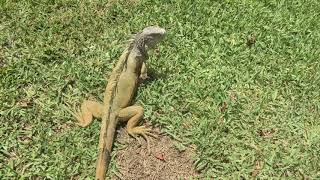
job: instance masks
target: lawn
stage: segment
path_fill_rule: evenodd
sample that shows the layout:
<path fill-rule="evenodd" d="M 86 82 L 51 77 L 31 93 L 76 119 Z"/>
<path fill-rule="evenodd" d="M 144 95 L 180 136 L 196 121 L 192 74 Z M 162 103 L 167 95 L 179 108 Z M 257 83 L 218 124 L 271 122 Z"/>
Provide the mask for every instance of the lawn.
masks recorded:
<path fill-rule="evenodd" d="M 235 179 L 257 177 L 261 179 L 284 178 L 295 179 L 308 178 L 315 179 L 320 178 L 320 43 L 320 3 L 316 0 L 271 0 L 267 1 L 249 0 L 206 0 L 122 1 L 109 4 L 103 1 L 71 1 L 57 0 L 38 1 L 24 0 L 18 1 L 0 0 L 0 179 L 29 178 L 64 179 L 94 177 L 100 126 L 100 122 L 96 121 L 87 128 L 81 128 L 75 125 L 74 118 L 63 108 L 66 104 L 79 105 L 83 99 L 94 97 L 103 100 L 103 92 L 107 82 L 106 78 L 132 35 L 149 25 L 159 25 L 167 30 L 167 36 L 158 46 L 159 50 L 150 53 L 149 66 L 153 81 L 140 85 L 135 102 L 145 107 L 145 119 L 155 125 L 163 127 L 163 131 L 173 138 L 181 141 L 180 148 L 191 146 L 196 147 L 195 168 L 205 177 L 217 177 L 223 179 Z M 118 170 L 112 160 L 110 174 Z"/>

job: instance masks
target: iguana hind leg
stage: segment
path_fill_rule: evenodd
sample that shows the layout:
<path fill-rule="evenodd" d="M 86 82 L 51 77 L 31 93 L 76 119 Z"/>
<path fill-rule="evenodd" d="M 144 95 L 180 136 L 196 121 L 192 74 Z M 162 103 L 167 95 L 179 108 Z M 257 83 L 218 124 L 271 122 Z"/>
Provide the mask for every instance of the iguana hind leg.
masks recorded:
<path fill-rule="evenodd" d="M 124 121 L 128 121 L 127 124 L 127 130 L 128 134 L 134 137 L 137 135 L 139 135 L 143 136 L 146 140 L 147 141 L 148 151 L 150 151 L 149 144 L 149 140 L 148 136 L 156 137 L 156 135 L 152 134 L 152 130 L 149 128 L 144 127 L 146 126 L 137 126 L 140 121 L 143 117 L 144 111 L 142 107 L 140 106 L 130 106 L 128 107 L 123 109 L 119 111 L 118 116 L 119 120 Z"/>
<path fill-rule="evenodd" d="M 103 109 L 103 105 L 100 103 L 95 101 L 85 100 L 82 104 L 80 109 L 79 109 L 73 113 L 73 115 L 78 121 L 78 125 L 82 126 L 80 127 L 85 127 L 89 125 L 90 125 L 91 121 L 92 123 L 93 117 L 100 118 L 101 118 Z"/>

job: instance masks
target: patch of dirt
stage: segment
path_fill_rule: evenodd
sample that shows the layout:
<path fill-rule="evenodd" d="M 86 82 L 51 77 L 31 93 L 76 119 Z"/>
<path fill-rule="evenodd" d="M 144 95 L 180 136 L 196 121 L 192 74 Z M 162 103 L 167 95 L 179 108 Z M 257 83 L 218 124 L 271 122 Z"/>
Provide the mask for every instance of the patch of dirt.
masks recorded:
<path fill-rule="evenodd" d="M 120 144 L 126 144 L 124 149 L 117 150 L 115 159 L 119 170 L 119 174 L 113 176 L 112 179 L 130 180 L 135 179 L 162 180 L 161 179 L 169 180 L 167 179 L 186 179 L 198 177 L 199 175 L 194 168 L 192 157 L 195 153 L 193 149 L 187 148 L 182 152 L 178 150 L 175 146 L 176 142 L 165 135 L 157 133 L 155 134 L 159 137 L 155 138 L 150 137 L 150 155 L 148 152 L 147 144 L 144 139 L 139 137 L 139 141 L 129 136 L 125 130 L 122 128 L 118 131 L 117 139 Z M 159 132 L 158 128 L 156 131 Z M 140 140 L 141 146 L 139 143 Z"/>

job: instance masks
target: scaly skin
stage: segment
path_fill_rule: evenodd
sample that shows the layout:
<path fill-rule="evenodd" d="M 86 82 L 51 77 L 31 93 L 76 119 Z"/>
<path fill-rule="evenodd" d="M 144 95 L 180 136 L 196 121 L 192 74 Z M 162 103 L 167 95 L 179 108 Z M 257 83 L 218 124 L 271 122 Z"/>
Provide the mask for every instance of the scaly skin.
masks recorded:
<path fill-rule="evenodd" d="M 135 94 L 139 81 L 139 77 L 147 78 L 145 61 L 148 59 L 147 51 L 146 47 L 151 48 L 163 38 L 165 30 L 158 27 L 152 26 L 144 29 L 141 33 L 137 34 L 129 46 L 123 53 L 120 58 L 109 79 L 104 95 L 104 100 L 103 104 L 93 101 L 86 100 L 81 104 L 81 109 L 72 114 L 75 116 L 78 121 L 80 126 L 85 127 L 89 125 L 92 121 L 93 117 L 102 118 L 102 123 L 100 132 L 99 147 L 99 152 L 96 171 L 96 179 L 100 180 L 105 179 L 105 175 L 107 171 L 107 167 L 110 161 L 110 156 L 117 123 L 119 121 L 127 121 L 126 131 L 134 137 L 137 135 L 143 136 L 146 140 L 149 146 L 148 136 L 154 136 L 149 129 L 144 126 L 137 126 L 143 116 L 143 107 L 135 105 L 130 105 L 134 94 Z"/>

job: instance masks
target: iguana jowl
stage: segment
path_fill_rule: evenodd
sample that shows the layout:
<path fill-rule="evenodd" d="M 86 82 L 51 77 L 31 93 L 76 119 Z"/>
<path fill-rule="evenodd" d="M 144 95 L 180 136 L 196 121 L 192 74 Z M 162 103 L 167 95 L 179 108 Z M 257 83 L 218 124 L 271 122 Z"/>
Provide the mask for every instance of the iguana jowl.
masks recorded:
<path fill-rule="evenodd" d="M 149 129 L 144 126 L 137 126 L 143 115 L 143 109 L 141 106 L 131 105 L 131 101 L 136 90 L 139 81 L 139 77 L 146 77 L 146 67 L 145 62 L 148 58 L 147 49 L 151 48 L 161 40 L 165 33 L 165 29 L 155 26 L 151 26 L 146 28 L 141 32 L 136 35 L 120 57 L 110 77 L 105 91 L 103 104 L 93 101 L 87 100 L 82 103 L 81 109 L 74 113 L 73 114 L 79 122 L 80 126 L 84 127 L 89 125 L 94 117 L 98 118 L 102 118 L 102 122 L 99 143 L 99 152 L 96 171 L 96 179 L 105 179 L 105 176 L 110 159 L 110 155 L 117 123 L 119 121 L 127 121 L 126 129 L 129 134 L 134 136 L 137 135 L 141 135 L 148 141 L 148 135 L 153 136 L 150 129 Z"/>

